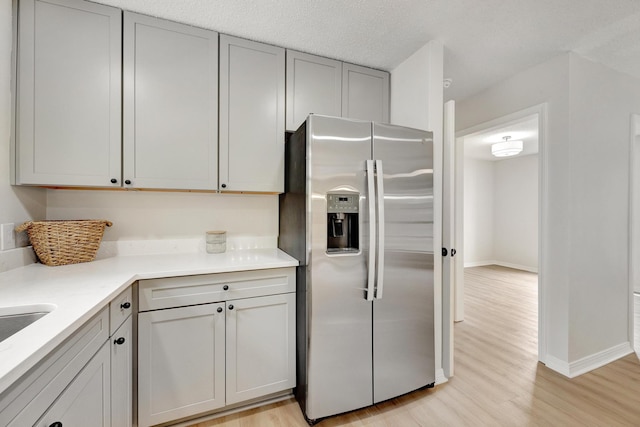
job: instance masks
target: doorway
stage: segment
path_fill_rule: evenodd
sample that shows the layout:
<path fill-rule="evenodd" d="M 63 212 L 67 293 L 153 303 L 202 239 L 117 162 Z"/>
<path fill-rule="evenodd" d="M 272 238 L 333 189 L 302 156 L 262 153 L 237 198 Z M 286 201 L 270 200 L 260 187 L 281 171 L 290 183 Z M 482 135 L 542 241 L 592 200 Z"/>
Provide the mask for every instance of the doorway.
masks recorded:
<path fill-rule="evenodd" d="M 542 259 L 543 247 L 541 224 L 542 220 L 543 165 L 544 131 L 546 106 L 542 104 L 456 133 L 456 180 L 456 210 L 463 209 L 464 215 L 456 223 L 456 232 L 462 229 L 463 243 L 458 253 L 465 267 L 495 265 L 538 274 L 538 357 L 542 363 L 546 350 L 546 342 L 544 310 L 544 295 Z M 522 141 L 522 151 L 511 157 L 498 158 L 492 155 L 492 146 L 497 143 L 514 140 Z M 455 305 L 456 321 L 464 320 L 463 297 L 464 275 L 456 275 L 456 298 Z"/>

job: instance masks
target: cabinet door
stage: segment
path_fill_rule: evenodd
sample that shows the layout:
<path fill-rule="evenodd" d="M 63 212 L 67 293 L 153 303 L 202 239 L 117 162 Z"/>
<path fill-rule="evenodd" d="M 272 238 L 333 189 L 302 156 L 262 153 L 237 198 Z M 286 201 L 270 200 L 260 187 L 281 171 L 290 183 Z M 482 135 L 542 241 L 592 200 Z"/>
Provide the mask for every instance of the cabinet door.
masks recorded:
<path fill-rule="evenodd" d="M 57 422 L 66 427 L 82 426 L 103 427 L 110 427 L 110 347 L 107 341 L 76 377 L 36 424 L 40 427 L 49 427 Z"/>
<path fill-rule="evenodd" d="M 382 71 L 345 63 L 343 69 L 342 116 L 348 118 L 387 123 L 389 122 L 389 94 L 390 90 L 389 77 L 389 73 Z"/>
<path fill-rule="evenodd" d="M 226 356 L 227 366 L 226 397 L 227 405 L 240 402 L 295 387 L 295 292 L 278 295 L 245 299 L 227 302 L 227 315 Z"/>
<path fill-rule="evenodd" d="M 286 130 L 295 131 L 304 121 L 310 113 L 340 117 L 342 105 L 341 95 L 342 87 L 342 62 L 294 51 L 287 50 L 287 74 L 286 81 L 287 85 L 286 122 Z"/>
<path fill-rule="evenodd" d="M 284 192 L 284 125 L 285 51 L 281 48 L 220 34 L 220 190 L 233 191 Z"/>
<path fill-rule="evenodd" d="M 111 427 L 131 427 L 133 418 L 132 412 L 133 408 L 133 401 L 132 397 L 133 389 L 133 348 L 132 325 L 132 318 L 130 315 L 125 322 L 118 329 L 112 336 L 110 341 L 111 351 Z"/>
<path fill-rule="evenodd" d="M 16 124 L 16 184 L 72 186 L 120 186 L 121 161 L 121 11 L 115 8 L 78 0 L 21 0 L 19 4 L 18 25 Z"/>
<path fill-rule="evenodd" d="M 124 171 L 123 178 L 125 187 L 177 189 L 217 189 L 218 113 L 218 33 L 138 14 L 124 12 L 124 124 Z"/>
<path fill-rule="evenodd" d="M 213 410 L 225 406 L 225 349 L 225 326 L 224 303 L 184 307 L 142 313 L 138 314 L 138 422 L 140 427 L 150 426 Z"/>

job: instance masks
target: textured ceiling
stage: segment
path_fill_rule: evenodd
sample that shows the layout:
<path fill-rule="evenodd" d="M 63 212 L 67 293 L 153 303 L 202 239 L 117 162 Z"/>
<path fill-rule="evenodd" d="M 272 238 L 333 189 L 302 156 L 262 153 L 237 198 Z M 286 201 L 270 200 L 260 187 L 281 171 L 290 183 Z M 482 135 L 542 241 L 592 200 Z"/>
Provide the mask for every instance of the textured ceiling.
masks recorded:
<path fill-rule="evenodd" d="M 102 3 L 251 39 L 390 71 L 428 41 L 438 39 L 445 45 L 445 77 L 453 78 L 453 84 L 445 93 L 445 98 L 460 100 L 511 75 L 566 51 L 574 51 L 588 58 L 640 77 L 640 0 L 179 0 L 96 0 Z"/>
<path fill-rule="evenodd" d="M 465 157 L 471 157 L 476 159 L 492 161 L 508 160 L 514 158 L 538 153 L 539 149 L 538 128 L 538 117 L 535 115 L 515 122 L 498 127 L 484 130 L 478 132 L 464 137 L 464 153 Z M 505 136 L 510 136 L 512 140 L 523 140 L 523 151 L 519 154 L 515 156 L 504 158 L 497 158 L 491 155 L 491 144 L 498 142 L 502 142 Z"/>

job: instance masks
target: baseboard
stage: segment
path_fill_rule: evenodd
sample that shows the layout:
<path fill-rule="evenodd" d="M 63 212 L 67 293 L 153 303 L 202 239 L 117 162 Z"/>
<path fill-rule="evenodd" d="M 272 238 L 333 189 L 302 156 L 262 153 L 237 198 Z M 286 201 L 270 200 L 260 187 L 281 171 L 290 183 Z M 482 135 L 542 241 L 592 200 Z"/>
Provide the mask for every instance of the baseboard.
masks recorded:
<path fill-rule="evenodd" d="M 447 378 L 444 374 L 444 370 L 441 368 L 436 370 L 435 380 L 435 384 L 438 385 L 445 383 L 449 380 Z"/>
<path fill-rule="evenodd" d="M 538 271 L 538 267 L 532 267 L 516 264 L 498 261 L 495 261 L 494 264 L 497 265 L 504 267 L 509 268 L 536 273 L 537 275 Z"/>
<path fill-rule="evenodd" d="M 464 262 L 464 268 L 484 266 L 496 265 L 508 268 L 511 268 L 519 270 L 526 271 L 534 273 L 538 273 L 538 268 L 511 263 L 494 260 L 489 260 L 483 261 Z"/>
<path fill-rule="evenodd" d="M 464 264 L 464 268 L 476 267 L 483 266 L 493 265 L 497 262 L 493 260 L 488 260 L 490 261 L 479 261 L 465 262 Z"/>
<path fill-rule="evenodd" d="M 547 354 L 545 365 L 549 368 L 569 378 L 573 378 L 603 366 L 634 352 L 629 342 L 625 342 L 605 350 L 583 358 L 573 362 L 568 363 Z"/>

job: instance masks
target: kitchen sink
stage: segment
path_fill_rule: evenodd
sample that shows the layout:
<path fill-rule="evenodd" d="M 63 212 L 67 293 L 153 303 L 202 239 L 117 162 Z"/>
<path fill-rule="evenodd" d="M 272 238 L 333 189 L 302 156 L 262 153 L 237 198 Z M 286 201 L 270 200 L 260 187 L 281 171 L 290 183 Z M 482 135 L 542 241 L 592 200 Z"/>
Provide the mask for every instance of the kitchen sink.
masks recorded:
<path fill-rule="evenodd" d="M 38 304 L 40 305 L 12 307 L 4 307 L 0 308 L 0 342 L 1 342 L 40 319 L 53 310 L 56 306 L 49 304 Z"/>

